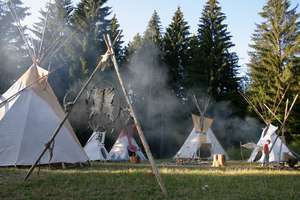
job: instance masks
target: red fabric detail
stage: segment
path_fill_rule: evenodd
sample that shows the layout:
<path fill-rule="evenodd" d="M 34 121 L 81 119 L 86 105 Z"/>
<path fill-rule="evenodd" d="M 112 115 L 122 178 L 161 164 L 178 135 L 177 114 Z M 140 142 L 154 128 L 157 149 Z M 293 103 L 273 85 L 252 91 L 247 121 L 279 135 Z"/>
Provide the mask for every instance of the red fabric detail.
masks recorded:
<path fill-rule="evenodd" d="M 264 153 L 267 154 L 269 153 L 269 148 L 268 144 L 264 144 L 263 149 Z"/>

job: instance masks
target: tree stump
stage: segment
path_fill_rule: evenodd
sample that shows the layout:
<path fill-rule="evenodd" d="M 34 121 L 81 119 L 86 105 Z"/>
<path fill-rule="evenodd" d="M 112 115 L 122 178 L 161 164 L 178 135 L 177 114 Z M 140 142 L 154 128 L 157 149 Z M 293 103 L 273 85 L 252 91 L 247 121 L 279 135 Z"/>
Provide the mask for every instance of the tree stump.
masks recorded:
<path fill-rule="evenodd" d="M 218 156 L 218 154 L 214 154 L 213 156 L 213 160 L 212 167 L 219 167 Z"/>
<path fill-rule="evenodd" d="M 221 154 L 218 154 L 218 159 L 220 166 L 225 166 L 225 155 Z"/>
<path fill-rule="evenodd" d="M 225 155 L 221 154 L 214 154 L 213 156 L 213 160 L 212 167 L 221 167 L 225 165 Z"/>

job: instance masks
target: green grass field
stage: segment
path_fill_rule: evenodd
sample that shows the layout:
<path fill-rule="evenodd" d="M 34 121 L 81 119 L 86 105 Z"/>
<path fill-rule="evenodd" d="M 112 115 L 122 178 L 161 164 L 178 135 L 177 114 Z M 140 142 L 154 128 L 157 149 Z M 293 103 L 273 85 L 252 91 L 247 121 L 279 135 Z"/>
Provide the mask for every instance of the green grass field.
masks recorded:
<path fill-rule="evenodd" d="M 120 199 L 124 200 L 141 199 L 164 199 L 157 185 L 148 165 L 113 164 L 111 163 L 93 163 L 93 166 L 79 169 L 51 170 L 45 168 L 41 169 L 39 176 L 35 173 L 28 182 L 22 181 L 28 169 L 4 168 L 0 168 L 0 200 L 13 199 L 101 199 Z M 262 169 L 256 166 L 245 164 L 228 163 L 227 167 L 219 169 L 195 166 L 191 167 L 160 167 L 161 173 L 169 194 L 168 199 L 198 199 L 215 200 L 266 199 L 275 200 L 273 199 L 296 200 L 300 199 L 300 171 L 290 170 L 280 170 Z"/>

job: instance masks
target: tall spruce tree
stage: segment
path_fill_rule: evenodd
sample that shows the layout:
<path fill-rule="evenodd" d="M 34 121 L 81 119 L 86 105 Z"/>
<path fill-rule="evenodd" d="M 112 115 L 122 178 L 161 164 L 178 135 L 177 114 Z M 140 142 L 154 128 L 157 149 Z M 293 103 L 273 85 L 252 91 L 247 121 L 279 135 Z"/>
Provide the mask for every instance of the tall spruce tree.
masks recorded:
<path fill-rule="evenodd" d="M 291 99 L 300 89 L 300 38 L 300 30 L 299 13 L 297 13 L 296 8 L 291 8 L 290 0 L 268 0 L 260 14 L 263 20 L 263 22 L 257 25 L 256 29 L 252 37 L 252 42 L 250 46 L 253 50 L 249 53 L 250 57 L 249 69 L 250 81 L 250 85 L 249 92 L 254 103 L 257 106 L 265 104 L 269 105 L 273 105 L 279 90 L 282 94 L 285 89 L 289 86 L 289 90 L 287 92 L 287 97 Z M 300 114 L 299 105 L 299 100 L 290 119 L 290 133 L 300 128 L 300 122 L 299 118 Z M 278 118 L 283 119 L 284 108 L 282 107 L 278 113 Z M 268 112 L 264 112 L 264 117 L 269 118 Z"/>
<path fill-rule="evenodd" d="M 208 86 L 208 73 L 204 71 L 205 68 L 200 65 L 201 61 L 201 55 L 199 46 L 199 42 L 198 35 L 194 34 L 189 38 L 188 58 L 187 75 L 185 84 L 187 88 L 201 88 L 199 87 L 207 88 Z"/>
<path fill-rule="evenodd" d="M 161 46 L 162 38 L 161 27 L 161 23 L 160 18 L 156 10 L 155 9 L 148 23 L 148 25 L 146 30 L 144 33 L 144 38 L 143 38 L 145 43 L 150 42 L 154 43 L 156 45 L 160 48 Z"/>
<path fill-rule="evenodd" d="M 8 6 L 9 4 L 17 16 L 19 20 L 23 20 L 27 16 L 29 15 L 28 8 L 24 6 L 22 0 L 12 0 L 9 2 L 0 0 L 0 58 L 1 62 L 0 73 L 0 93 L 4 92 L 21 73 L 28 67 L 29 61 L 29 56 L 27 51 L 26 51 L 24 42 L 17 28 L 15 19 L 13 18 Z M 25 26 L 21 28 L 24 29 L 28 28 Z"/>
<path fill-rule="evenodd" d="M 154 73 L 155 75 L 157 69 L 155 68 L 160 68 L 162 65 L 162 55 L 161 50 L 162 44 L 162 40 L 161 25 L 160 18 L 155 9 L 148 23 L 148 25 L 144 33 L 144 38 L 143 36 L 142 44 L 137 53 L 144 56 L 144 55 L 148 53 L 150 57 L 147 57 L 147 63 L 152 63 L 150 68 L 148 72 L 150 79 L 154 79 Z M 154 82 L 150 82 L 148 85 L 147 89 L 145 89 L 149 92 L 143 94 L 147 94 L 148 96 L 142 98 L 149 98 L 154 96 L 158 96 L 160 86 L 158 85 Z M 146 53 L 143 52 L 145 51 Z"/>
<path fill-rule="evenodd" d="M 235 53 L 230 50 L 234 45 L 231 41 L 231 37 L 227 29 L 227 26 L 224 22 L 225 18 L 225 14 L 221 12 L 221 8 L 217 0 L 208 0 L 202 13 L 202 17 L 201 17 L 198 31 L 199 49 L 199 54 L 200 62 L 191 61 L 194 65 L 189 67 L 189 83 L 193 82 L 196 87 L 198 82 L 204 85 L 197 85 L 203 87 L 212 96 L 217 100 L 221 100 L 229 97 L 227 96 L 237 91 L 239 87 L 239 80 L 237 76 L 238 64 L 238 59 Z M 193 59 L 198 59 L 195 54 Z M 196 71 L 200 73 L 193 73 Z"/>
<path fill-rule="evenodd" d="M 70 54 L 73 60 L 72 67 L 70 73 L 73 81 L 76 81 L 78 78 L 81 79 L 87 78 L 94 68 L 100 55 L 106 52 L 106 46 L 103 37 L 104 33 L 108 32 L 109 28 L 110 20 L 107 18 L 110 14 L 110 7 L 105 6 L 107 0 L 81 0 L 76 9 L 73 16 L 72 25 L 77 32 L 77 39 L 72 49 L 70 49 Z M 79 65 L 76 63 L 80 63 Z"/>
<path fill-rule="evenodd" d="M 156 10 L 155 9 L 149 21 L 146 29 L 143 36 L 142 36 L 138 33 L 134 36 L 132 41 L 128 43 L 127 47 L 125 49 L 125 59 L 127 63 L 129 63 L 132 56 L 134 54 L 141 48 L 146 49 L 150 47 L 151 49 L 158 47 L 159 49 L 161 48 L 162 40 L 162 31 L 160 18 Z M 153 45 L 155 46 L 157 47 L 153 47 Z"/>
<path fill-rule="evenodd" d="M 181 99 L 184 98 L 184 84 L 186 76 L 186 70 L 188 63 L 188 58 L 189 36 L 189 28 L 188 23 L 184 20 L 184 16 L 179 6 L 172 19 L 171 23 L 167 29 L 163 39 L 164 61 L 168 64 L 169 70 L 169 74 L 170 84 L 175 91 L 176 96 L 180 97 Z"/>

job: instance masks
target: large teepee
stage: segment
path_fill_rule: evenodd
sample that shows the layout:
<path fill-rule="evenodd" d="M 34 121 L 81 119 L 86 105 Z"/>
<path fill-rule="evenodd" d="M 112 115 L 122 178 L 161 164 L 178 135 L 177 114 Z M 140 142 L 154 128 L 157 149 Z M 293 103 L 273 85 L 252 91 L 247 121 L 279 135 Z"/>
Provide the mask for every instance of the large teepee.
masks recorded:
<path fill-rule="evenodd" d="M 104 145 L 105 133 L 106 132 L 94 132 L 89 139 L 86 144 L 84 148 L 84 149 L 90 160 L 95 161 L 103 161 L 110 160 L 110 158 L 106 149 Z"/>
<path fill-rule="evenodd" d="M 192 159 L 197 159 L 202 158 L 211 159 L 214 153 L 215 154 L 223 154 L 228 160 L 228 156 L 219 142 L 215 136 L 211 128 L 212 123 L 214 119 L 206 118 L 201 119 L 201 117 L 193 114 L 192 117 L 194 125 L 194 127 L 192 131 L 178 152 L 176 153 L 175 158 Z"/>
<path fill-rule="evenodd" d="M 261 153 L 262 149 L 262 146 L 268 141 L 266 140 L 270 140 L 273 147 L 270 153 L 269 158 L 269 162 L 278 162 L 287 160 L 286 156 L 290 157 L 288 156 L 295 157 L 292 153 L 281 139 L 282 138 L 277 138 L 276 130 L 279 128 L 270 124 L 268 128 L 268 126 L 263 129 L 261 136 L 258 142 L 256 147 L 251 154 L 250 159 L 249 157 L 248 162 L 254 162 L 258 161 L 259 162 L 263 162 L 264 158 L 265 155 Z"/>
<path fill-rule="evenodd" d="M 64 116 L 64 112 L 59 104 L 57 99 L 53 91 L 46 78 L 48 71 L 34 64 L 1 96 L 0 100 L 3 104 L 0 108 L 0 166 L 32 165 L 35 161 L 49 139 L 53 131 Z M 39 164 L 60 163 L 73 163 L 86 162 L 88 158 L 75 135 L 69 122 L 66 122 L 60 131 L 61 132 L 56 138 L 49 151 L 40 160 Z M 5 102 L 7 98 L 9 101 Z"/>
<path fill-rule="evenodd" d="M 130 159 L 129 156 L 129 151 L 134 152 L 135 152 L 138 157 L 142 160 L 146 160 L 145 156 L 136 142 L 133 136 L 128 131 L 122 130 L 119 136 L 109 153 L 109 156 L 112 161 L 126 161 Z"/>

